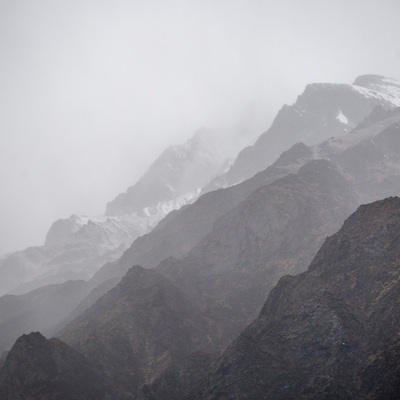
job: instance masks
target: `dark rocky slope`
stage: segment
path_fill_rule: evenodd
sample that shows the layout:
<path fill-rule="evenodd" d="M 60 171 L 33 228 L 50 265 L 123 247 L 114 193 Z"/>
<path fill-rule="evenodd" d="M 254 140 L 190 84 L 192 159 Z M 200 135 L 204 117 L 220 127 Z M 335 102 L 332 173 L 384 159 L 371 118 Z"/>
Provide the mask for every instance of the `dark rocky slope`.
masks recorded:
<path fill-rule="evenodd" d="M 299 276 L 284 276 L 270 294 L 259 316 L 228 348 L 216 364 L 211 374 L 195 387 L 187 397 L 191 399 L 358 399 L 396 399 L 400 397 L 399 381 L 400 273 L 399 265 L 400 253 L 400 198 L 389 198 L 359 208 L 344 224 L 338 233 L 328 238 L 306 272 Z"/>
<path fill-rule="evenodd" d="M 48 340 L 37 332 L 28 335 L 24 335 L 19 338 L 8 355 L 0 375 L 0 399 L 5 400 L 73 400 L 109 400 L 113 399 L 124 400 L 129 398 L 119 395 L 111 386 L 107 379 L 92 367 L 83 356 L 64 343 L 57 339 Z"/>

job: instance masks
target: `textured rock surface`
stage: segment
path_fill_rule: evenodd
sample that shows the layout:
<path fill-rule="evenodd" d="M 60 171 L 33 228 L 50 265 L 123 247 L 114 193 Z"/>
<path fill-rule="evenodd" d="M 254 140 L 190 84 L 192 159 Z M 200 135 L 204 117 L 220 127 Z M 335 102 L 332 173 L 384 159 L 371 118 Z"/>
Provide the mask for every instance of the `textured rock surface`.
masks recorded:
<path fill-rule="evenodd" d="M 400 198 L 391 198 L 360 207 L 345 223 L 338 233 L 328 238 L 306 272 L 296 277 L 284 276 L 270 294 L 258 318 L 229 347 L 215 365 L 213 372 L 187 396 L 191 399 L 290 399 L 353 398 L 393 399 L 399 397 L 399 362 L 400 286 Z"/>

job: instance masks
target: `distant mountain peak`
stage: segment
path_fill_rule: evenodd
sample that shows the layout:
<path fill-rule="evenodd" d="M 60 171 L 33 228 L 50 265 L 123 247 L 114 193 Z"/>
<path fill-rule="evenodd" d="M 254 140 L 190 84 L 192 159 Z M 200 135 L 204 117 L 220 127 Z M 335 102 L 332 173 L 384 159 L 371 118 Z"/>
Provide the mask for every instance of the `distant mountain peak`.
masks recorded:
<path fill-rule="evenodd" d="M 207 142 L 205 131 L 201 130 L 182 145 L 171 146 L 162 153 L 135 185 L 129 187 L 125 193 L 119 195 L 112 201 L 107 204 L 106 215 L 120 215 L 141 212 L 145 207 L 156 206 L 161 202 L 170 201 L 202 188 L 219 172 L 224 159 L 220 152 Z"/>

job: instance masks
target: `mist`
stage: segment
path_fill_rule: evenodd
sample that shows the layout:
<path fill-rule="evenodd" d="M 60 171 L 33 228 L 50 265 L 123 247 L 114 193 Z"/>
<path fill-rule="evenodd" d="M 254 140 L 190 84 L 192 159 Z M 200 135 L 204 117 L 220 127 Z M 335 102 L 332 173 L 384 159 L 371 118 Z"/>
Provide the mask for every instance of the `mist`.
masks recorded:
<path fill-rule="evenodd" d="M 202 127 L 229 136 L 233 149 L 252 142 L 268 128 L 274 116 L 284 103 L 292 104 L 307 83 L 318 81 L 351 83 L 359 75 L 371 73 L 400 78 L 400 47 L 398 43 L 400 4 L 396 1 L 270 1 L 114 1 L 74 0 L 66 2 L 2 0 L 0 4 L 0 104 L 1 108 L 0 131 L 1 231 L 0 254 L 43 243 L 46 232 L 53 221 L 71 214 L 102 214 L 108 201 L 134 183 L 165 147 L 184 142 Z"/>

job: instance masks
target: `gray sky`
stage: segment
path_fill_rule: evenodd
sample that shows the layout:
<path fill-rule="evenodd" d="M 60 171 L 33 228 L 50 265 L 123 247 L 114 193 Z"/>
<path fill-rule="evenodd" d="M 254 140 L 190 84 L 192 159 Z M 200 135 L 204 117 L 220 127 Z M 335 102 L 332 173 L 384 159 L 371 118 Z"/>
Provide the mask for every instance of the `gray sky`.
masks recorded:
<path fill-rule="evenodd" d="M 292 104 L 307 83 L 318 81 L 351 83 L 359 74 L 374 73 L 400 78 L 400 2 L 396 0 L 263 0 L 197 0 L 145 0 L 0 0 L 0 184 L 0 254 L 28 246 L 41 244 L 52 221 L 73 213 L 98 214 L 104 212 L 106 203 L 136 181 L 150 163 L 167 145 L 181 143 L 202 127 L 231 131 L 236 140 L 252 141 L 268 127 L 271 120 L 283 103 Z"/>

